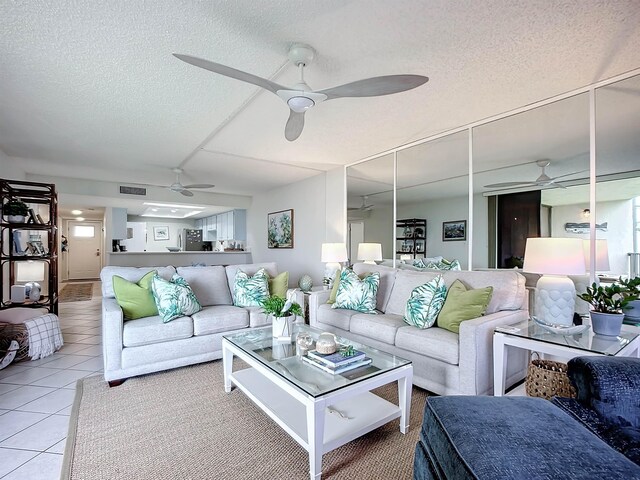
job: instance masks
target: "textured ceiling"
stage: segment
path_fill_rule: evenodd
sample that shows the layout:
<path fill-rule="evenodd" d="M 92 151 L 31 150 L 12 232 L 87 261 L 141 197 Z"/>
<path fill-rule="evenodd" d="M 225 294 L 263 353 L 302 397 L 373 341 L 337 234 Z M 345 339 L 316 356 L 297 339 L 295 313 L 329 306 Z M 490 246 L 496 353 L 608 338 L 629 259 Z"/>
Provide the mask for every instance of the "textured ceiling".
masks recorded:
<path fill-rule="evenodd" d="M 557 2 L 534 0 L 518 1 L 316 0 L 281 0 L 242 2 L 165 0 L 147 1 L 32 0 L 28 2 L 0 1 L 0 150 L 22 162 L 28 172 L 136 183 L 167 184 L 174 180 L 169 168 L 183 165 L 187 180 L 215 183 L 217 193 L 251 194 L 284 185 L 411 141 L 546 98 L 640 67 L 640 2 L 580 0 Z M 274 95 L 247 84 L 208 72 L 177 60 L 170 53 L 186 53 L 221 63 L 288 85 L 298 82 L 296 68 L 286 64 L 288 46 L 293 42 L 307 42 L 318 51 L 316 61 L 306 70 L 306 82 L 317 90 L 372 76 L 411 72 L 431 77 L 428 84 L 408 92 L 379 98 L 341 99 L 322 104 L 307 112 L 304 134 L 292 144 L 283 138 L 288 107 Z"/>

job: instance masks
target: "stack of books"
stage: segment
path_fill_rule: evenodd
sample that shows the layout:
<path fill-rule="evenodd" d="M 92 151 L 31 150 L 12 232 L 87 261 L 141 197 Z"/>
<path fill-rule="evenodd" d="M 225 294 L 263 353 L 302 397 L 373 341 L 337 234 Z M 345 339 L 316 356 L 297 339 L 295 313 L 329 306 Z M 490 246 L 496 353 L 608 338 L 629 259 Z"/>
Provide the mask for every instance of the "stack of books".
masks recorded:
<path fill-rule="evenodd" d="M 336 374 L 342 373 L 364 366 L 369 365 L 373 360 L 360 351 L 354 350 L 352 355 L 348 356 L 344 356 L 338 352 L 330 354 L 321 354 L 315 350 L 311 350 L 302 358 L 305 362 L 329 373 Z"/>

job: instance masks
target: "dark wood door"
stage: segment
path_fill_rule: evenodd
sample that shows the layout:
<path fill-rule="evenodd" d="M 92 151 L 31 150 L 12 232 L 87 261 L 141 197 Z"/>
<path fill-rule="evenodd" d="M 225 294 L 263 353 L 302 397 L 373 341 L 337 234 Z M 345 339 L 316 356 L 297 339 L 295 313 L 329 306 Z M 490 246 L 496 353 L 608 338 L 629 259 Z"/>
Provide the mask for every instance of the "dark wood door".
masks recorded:
<path fill-rule="evenodd" d="M 498 268 L 505 268 L 522 267 L 527 237 L 540 237 L 540 221 L 541 191 L 537 191 L 509 194 L 498 196 L 497 230 L 498 234 L 497 251 Z"/>

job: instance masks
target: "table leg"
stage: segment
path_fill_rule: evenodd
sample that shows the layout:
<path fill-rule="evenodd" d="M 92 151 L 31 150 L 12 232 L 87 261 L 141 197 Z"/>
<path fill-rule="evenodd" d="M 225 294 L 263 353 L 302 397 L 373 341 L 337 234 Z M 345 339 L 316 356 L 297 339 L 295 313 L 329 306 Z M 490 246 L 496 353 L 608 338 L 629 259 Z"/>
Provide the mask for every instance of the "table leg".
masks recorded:
<path fill-rule="evenodd" d="M 505 391 L 506 375 L 506 365 L 505 361 L 506 347 L 504 343 L 504 337 L 498 333 L 493 336 L 493 358 L 494 380 L 494 396 L 503 396 Z"/>
<path fill-rule="evenodd" d="M 324 436 L 325 414 L 325 406 L 324 401 L 317 401 L 307 404 L 306 412 L 307 416 L 307 426 L 309 449 L 308 447 L 309 457 L 309 471 L 311 480 L 320 480 L 322 471 L 323 440 Z"/>
<path fill-rule="evenodd" d="M 409 424 L 411 403 L 412 385 L 412 376 L 410 373 L 398 380 L 398 388 L 399 406 L 401 410 L 400 425 L 401 433 L 406 434 L 409 430 Z"/>
<path fill-rule="evenodd" d="M 223 367 L 224 389 L 226 393 L 231 392 L 231 382 L 230 378 L 232 371 L 233 358 L 233 354 L 226 346 L 223 340 L 222 352 L 223 360 Z"/>

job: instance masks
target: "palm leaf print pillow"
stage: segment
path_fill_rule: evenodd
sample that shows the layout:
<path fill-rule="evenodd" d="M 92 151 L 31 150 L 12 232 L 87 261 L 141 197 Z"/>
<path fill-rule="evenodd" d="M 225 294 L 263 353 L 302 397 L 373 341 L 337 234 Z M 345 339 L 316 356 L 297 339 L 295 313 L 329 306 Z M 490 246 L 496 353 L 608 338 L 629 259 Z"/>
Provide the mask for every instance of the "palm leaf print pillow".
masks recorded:
<path fill-rule="evenodd" d="M 379 272 L 374 272 L 368 273 L 362 280 L 352 269 L 342 269 L 340 276 L 340 282 L 336 296 L 336 300 L 331 308 L 341 308 L 355 310 L 359 312 L 376 314 L 376 299 L 380 278 Z"/>
<path fill-rule="evenodd" d="M 269 296 L 268 280 L 269 278 L 264 268 L 260 268 L 251 278 L 245 272 L 238 268 L 234 281 L 234 288 L 233 297 L 235 306 L 244 307 L 261 306 L 261 302 Z"/>
<path fill-rule="evenodd" d="M 413 289 L 411 295 L 406 304 L 403 320 L 410 325 L 423 329 L 431 327 L 435 324 L 437 317 L 443 306 L 446 298 L 447 292 L 446 286 L 442 275 L 438 275 L 437 277 L 428 282 Z"/>
<path fill-rule="evenodd" d="M 176 274 L 168 281 L 155 274 L 152 281 L 152 292 L 160 315 L 165 323 L 182 316 L 191 315 L 201 310 L 202 308 L 193 291 L 186 280 L 182 277 Z"/>

